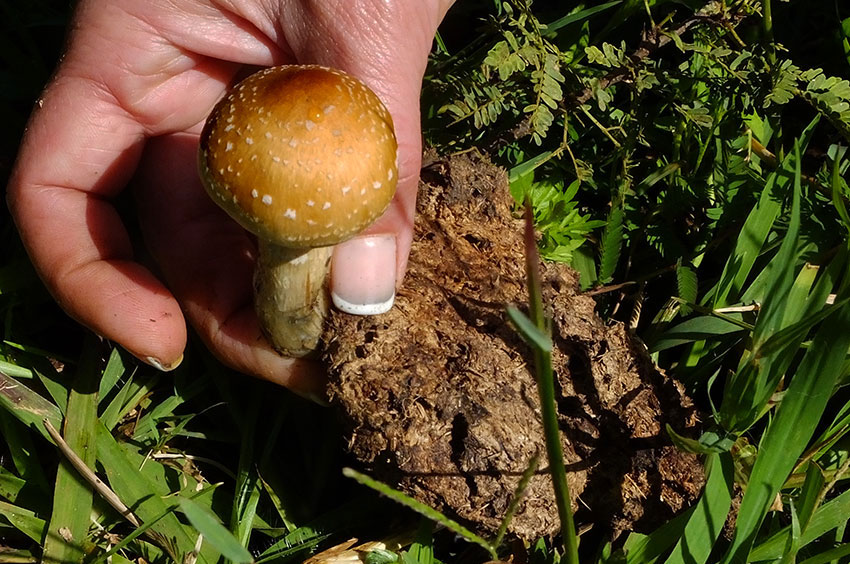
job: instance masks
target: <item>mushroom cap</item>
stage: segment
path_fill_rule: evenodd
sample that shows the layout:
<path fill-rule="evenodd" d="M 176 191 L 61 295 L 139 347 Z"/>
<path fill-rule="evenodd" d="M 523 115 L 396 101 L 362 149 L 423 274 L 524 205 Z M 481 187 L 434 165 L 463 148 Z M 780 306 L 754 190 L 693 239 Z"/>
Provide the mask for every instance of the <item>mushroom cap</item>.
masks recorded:
<path fill-rule="evenodd" d="M 314 65 L 273 67 L 255 73 L 238 84 L 215 106 L 205 125 L 200 140 L 199 167 L 204 186 L 214 201 L 246 229 L 268 241 L 288 248 L 306 248 L 336 244 L 351 237 L 369 225 L 383 213 L 394 195 L 397 179 L 397 146 L 391 116 L 378 97 L 360 81 L 338 70 Z"/>

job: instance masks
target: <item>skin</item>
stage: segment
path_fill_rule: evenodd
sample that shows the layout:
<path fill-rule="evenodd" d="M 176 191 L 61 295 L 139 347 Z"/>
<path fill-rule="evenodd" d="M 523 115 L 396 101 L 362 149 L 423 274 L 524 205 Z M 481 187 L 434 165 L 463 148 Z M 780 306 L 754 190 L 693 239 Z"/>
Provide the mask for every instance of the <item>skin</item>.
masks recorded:
<path fill-rule="evenodd" d="M 104 337 L 116 341 L 140 359 L 166 369 L 179 365 L 187 340 L 187 320 L 219 360 L 240 371 L 282 384 L 301 394 L 317 398 L 324 382 L 313 364 L 279 357 L 262 338 L 253 309 L 251 281 L 256 249 L 255 241 L 206 197 L 198 180 L 196 158 L 199 132 L 208 113 L 232 83 L 258 67 L 296 63 L 316 63 L 340 68 L 360 78 L 378 94 L 393 115 L 399 144 L 399 185 L 393 205 L 368 232 L 394 234 L 398 248 L 395 277 L 401 280 L 410 246 L 420 155 L 419 90 L 434 32 L 450 4 L 448 0 L 145 0 L 82 0 L 78 5 L 64 57 L 31 118 L 7 192 L 10 209 L 36 269 L 60 305 L 73 317 Z M 134 192 L 146 249 L 134 243 L 111 200 L 129 185 Z"/>

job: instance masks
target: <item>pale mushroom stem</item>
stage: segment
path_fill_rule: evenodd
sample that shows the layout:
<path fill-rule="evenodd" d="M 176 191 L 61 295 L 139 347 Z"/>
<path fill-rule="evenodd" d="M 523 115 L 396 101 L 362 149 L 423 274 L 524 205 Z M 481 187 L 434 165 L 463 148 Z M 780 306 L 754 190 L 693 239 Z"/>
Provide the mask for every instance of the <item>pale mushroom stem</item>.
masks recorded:
<path fill-rule="evenodd" d="M 308 249 L 290 249 L 259 240 L 259 255 L 254 277 L 255 305 L 260 324 L 276 350 L 286 357 L 303 357 L 315 352 L 323 329 L 323 323 L 329 309 L 329 300 L 326 282 L 332 250 L 331 246 Z"/>

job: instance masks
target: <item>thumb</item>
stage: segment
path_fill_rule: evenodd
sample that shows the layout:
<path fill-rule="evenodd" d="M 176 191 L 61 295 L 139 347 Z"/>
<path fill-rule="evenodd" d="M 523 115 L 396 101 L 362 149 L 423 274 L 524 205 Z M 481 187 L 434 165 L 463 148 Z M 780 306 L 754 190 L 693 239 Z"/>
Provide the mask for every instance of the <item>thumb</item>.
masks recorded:
<path fill-rule="evenodd" d="M 391 308 L 396 288 L 404 274 L 413 234 L 413 221 L 421 160 L 420 91 L 430 49 L 435 32 L 450 3 L 436 0 L 400 0 L 396 2 L 380 2 L 373 0 L 354 0 L 344 3 L 289 3 L 281 15 L 286 22 L 286 42 L 299 62 L 324 64 L 344 70 L 366 83 L 381 99 L 392 116 L 398 144 L 398 182 L 396 195 L 386 212 L 376 223 L 357 237 L 336 247 L 332 263 L 331 288 L 333 299 L 338 308 L 351 313 L 368 314 L 380 313 Z"/>

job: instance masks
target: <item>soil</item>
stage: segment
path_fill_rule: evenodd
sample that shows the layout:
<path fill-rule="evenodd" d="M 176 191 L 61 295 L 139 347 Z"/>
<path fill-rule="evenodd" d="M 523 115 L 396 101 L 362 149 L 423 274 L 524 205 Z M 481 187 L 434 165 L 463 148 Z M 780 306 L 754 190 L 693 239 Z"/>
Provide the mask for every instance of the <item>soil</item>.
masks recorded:
<path fill-rule="evenodd" d="M 505 172 L 480 157 L 468 155 L 436 161 L 423 171 L 413 245 L 407 275 L 391 312 L 374 318 L 333 314 L 327 327 L 323 357 L 330 371 L 330 394 L 344 421 L 349 449 L 373 476 L 446 513 L 485 535 L 495 532 L 533 455 L 546 453 L 530 350 L 508 323 L 504 307 L 527 303 L 521 221 L 515 215 Z M 705 479 L 698 458 L 673 447 L 665 431 L 665 424 L 687 436 L 696 433 L 698 413 L 679 385 L 654 366 L 641 343 L 620 324 L 606 324 L 597 316 L 593 299 L 579 292 L 577 273 L 563 264 L 540 264 L 546 302 L 553 321 L 553 361 L 562 441 L 578 523 L 606 528 L 615 539 L 622 531 L 648 530 L 693 503 Z M 557 533 L 559 526 L 550 479 L 544 466 L 532 478 L 508 530 L 527 540 Z"/>

